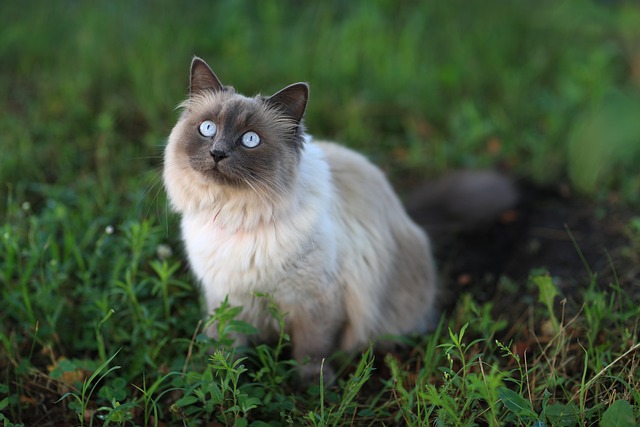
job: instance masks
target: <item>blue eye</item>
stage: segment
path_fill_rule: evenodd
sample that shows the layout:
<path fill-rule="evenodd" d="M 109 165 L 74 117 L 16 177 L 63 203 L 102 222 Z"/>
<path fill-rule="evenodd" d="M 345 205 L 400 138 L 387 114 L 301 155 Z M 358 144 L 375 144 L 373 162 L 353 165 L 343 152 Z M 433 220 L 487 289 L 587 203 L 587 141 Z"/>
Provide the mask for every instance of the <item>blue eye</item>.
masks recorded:
<path fill-rule="evenodd" d="M 260 138 L 255 132 L 249 131 L 251 132 L 246 132 L 242 137 L 242 143 L 245 147 L 249 148 L 253 148 L 260 144 Z"/>
<path fill-rule="evenodd" d="M 215 135 L 217 129 L 215 123 L 209 120 L 205 120 L 200 124 L 199 129 L 200 134 L 205 137 L 211 137 Z"/>

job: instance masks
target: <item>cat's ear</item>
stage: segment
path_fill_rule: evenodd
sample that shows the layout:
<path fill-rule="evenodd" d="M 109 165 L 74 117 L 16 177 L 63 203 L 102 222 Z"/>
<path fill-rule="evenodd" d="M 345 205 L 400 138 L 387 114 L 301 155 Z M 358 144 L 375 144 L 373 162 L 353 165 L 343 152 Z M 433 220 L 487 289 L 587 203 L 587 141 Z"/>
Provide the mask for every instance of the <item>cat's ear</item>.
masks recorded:
<path fill-rule="evenodd" d="M 283 111 L 288 116 L 294 119 L 298 124 L 302 119 L 306 109 L 309 93 L 309 86 L 305 83 L 296 83 L 286 87 L 270 97 L 266 99 L 266 102 L 275 106 Z"/>
<path fill-rule="evenodd" d="M 195 55 L 191 63 L 190 76 L 190 96 L 206 91 L 213 91 L 215 92 L 223 90 L 224 88 L 220 81 L 205 61 Z"/>

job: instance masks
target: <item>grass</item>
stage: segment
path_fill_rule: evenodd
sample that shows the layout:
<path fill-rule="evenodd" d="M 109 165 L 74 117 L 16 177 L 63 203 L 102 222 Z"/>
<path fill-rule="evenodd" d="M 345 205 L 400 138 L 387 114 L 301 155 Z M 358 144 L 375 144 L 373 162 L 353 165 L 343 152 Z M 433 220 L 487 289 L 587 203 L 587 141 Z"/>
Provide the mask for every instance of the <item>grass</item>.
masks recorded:
<path fill-rule="evenodd" d="M 567 182 L 575 191 L 597 200 L 614 197 L 636 207 L 640 193 L 638 128 L 640 8 L 633 2 L 498 2 L 323 2 L 315 4 L 270 1 L 170 2 L 0 2 L 0 93 L 0 147 L 0 294 L 0 423 L 10 425 L 431 425 L 631 425 L 640 418 L 637 268 L 640 251 L 640 229 L 637 218 L 626 225 L 627 242 L 620 248 L 626 267 L 604 286 L 594 272 L 581 285 L 582 295 L 561 295 L 553 272 L 533 271 L 530 280 L 518 284 L 503 276 L 496 300 L 480 303 L 473 294 L 464 294 L 433 335 L 412 338 L 407 350 L 392 354 L 334 355 L 340 378 L 336 385 L 296 389 L 295 366 L 288 358 L 289 339 L 284 333 L 277 345 L 245 349 L 242 358 L 235 354 L 228 332 L 251 327 L 236 321 L 233 307 L 222 307 L 216 315 L 223 328 L 218 344 L 205 337 L 200 298 L 179 241 L 176 217 L 168 213 L 159 177 L 163 144 L 176 118 L 175 106 L 185 94 L 189 60 L 194 53 L 206 59 L 222 79 L 246 93 L 270 93 L 293 81 L 309 80 L 312 91 L 306 126 L 315 134 L 337 139 L 364 152 L 385 169 L 402 191 L 415 181 L 455 168 L 499 165 L 537 184 Z M 527 300 L 525 313 L 515 317 L 500 305 L 513 296 Z M 272 315 L 281 322 L 285 314 L 272 307 Z"/>

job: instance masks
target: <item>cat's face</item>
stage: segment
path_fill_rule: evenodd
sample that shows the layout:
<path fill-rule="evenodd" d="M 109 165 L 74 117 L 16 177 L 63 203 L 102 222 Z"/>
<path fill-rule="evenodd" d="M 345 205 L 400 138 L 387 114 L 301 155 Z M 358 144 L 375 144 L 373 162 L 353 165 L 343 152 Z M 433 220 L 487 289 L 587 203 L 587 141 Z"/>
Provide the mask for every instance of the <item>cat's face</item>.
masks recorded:
<path fill-rule="evenodd" d="M 183 112 L 170 139 L 176 161 L 188 166 L 201 179 L 205 179 L 213 185 L 220 185 L 238 188 L 284 191 L 296 175 L 303 141 L 303 130 L 301 122 L 308 98 L 308 86 L 303 83 L 291 85 L 270 97 L 257 96 L 250 98 L 237 94 L 232 88 L 223 86 L 205 62 L 198 58 L 194 58 L 191 68 L 190 97 L 182 104 Z"/>

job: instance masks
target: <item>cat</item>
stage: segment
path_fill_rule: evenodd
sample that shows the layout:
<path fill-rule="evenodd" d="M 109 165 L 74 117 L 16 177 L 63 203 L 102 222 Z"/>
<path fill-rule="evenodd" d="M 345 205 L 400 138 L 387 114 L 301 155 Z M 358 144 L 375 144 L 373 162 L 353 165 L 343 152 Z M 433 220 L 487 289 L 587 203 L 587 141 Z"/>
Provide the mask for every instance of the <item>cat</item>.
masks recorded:
<path fill-rule="evenodd" d="M 303 121 L 310 90 L 306 83 L 294 83 L 270 96 L 246 97 L 223 85 L 205 61 L 195 56 L 191 62 L 189 96 L 181 105 L 181 114 L 169 137 L 165 152 L 163 178 L 171 208 L 181 214 L 181 230 L 191 269 L 201 284 L 208 312 L 212 313 L 227 297 L 230 305 L 243 306 L 240 318 L 260 329 L 257 337 L 236 337 L 239 344 L 248 343 L 248 338 L 264 341 L 274 340 L 280 332 L 277 323 L 268 312 L 265 299 L 257 297 L 255 293 L 267 293 L 285 315 L 285 327 L 291 338 L 293 357 L 300 363 L 299 374 L 306 381 L 319 377 L 322 365 L 325 378 L 333 378 L 334 370 L 322 361 L 336 350 L 352 351 L 365 347 L 375 339 L 389 335 L 423 334 L 433 328 L 438 318 L 438 280 L 429 237 L 407 214 L 401 202 L 382 172 L 362 155 L 336 143 L 316 141 L 306 134 Z"/>

